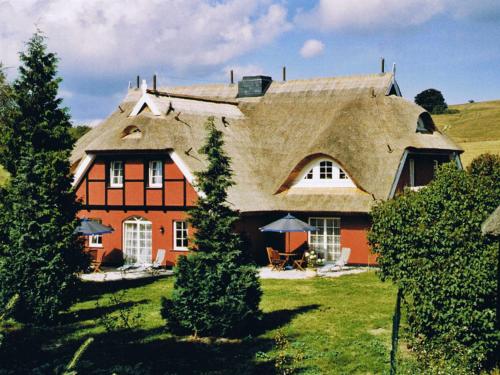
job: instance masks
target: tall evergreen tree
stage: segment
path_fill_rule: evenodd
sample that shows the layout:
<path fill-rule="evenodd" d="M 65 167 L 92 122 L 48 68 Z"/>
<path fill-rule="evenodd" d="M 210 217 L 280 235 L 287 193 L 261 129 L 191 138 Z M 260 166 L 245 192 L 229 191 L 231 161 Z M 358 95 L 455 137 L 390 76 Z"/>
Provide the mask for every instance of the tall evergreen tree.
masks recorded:
<path fill-rule="evenodd" d="M 15 101 L 16 106 L 12 119 L 4 129 L 2 161 L 11 175 L 11 181 L 3 200 L 3 214 L 8 225 L 4 240 L 1 244 L 4 257 L 0 259 L 0 304 L 4 304 L 17 292 L 20 297 L 16 311 L 18 320 L 45 324 L 56 321 L 59 311 L 69 306 L 75 296 L 77 280 L 76 273 L 84 268 L 86 263 L 79 240 L 73 233 L 77 225 L 76 214 L 79 208 L 71 184 L 69 157 L 73 144 L 69 131 L 71 125 L 67 109 L 61 107 L 61 100 L 57 95 L 60 78 L 56 78 L 58 58 L 52 53 L 48 52 L 43 35 L 38 31 L 27 44 L 26 52 L 20 54 L 21 64 L 18 77 L 14 83 Z"/>
<path fill-rule="evenodd" d="M 199 151 L 206 156 L 208 165 L 206 170 L 196 173 L 197 188 L 203 192 L 199 197 L 196 205 L 189 213 L 190 217 L 189 222 L 195 230 L 193 238 L 192 254 L 179 258 L 175 273 L 176 278 L 172 300 L 163 299 L 162 315 L 167 321 L 168 328 L 175 333 L 190 333 L 196 335 L 225 336 L 239 336 L 247 334 L 260 315 L 259 304 L 261 296 L 261 291 L 255 267 L 246 262 L 242 250 L 242 242 L 238 234 L 234 233 L 234 225 L 239 216 L 227 203 L 227 191 L 233 184 L 230 159 L 223 150 L 223 133 L 216 129 L 213 117 L 209 117 L 206 124 L 208 134 L 205 145 Z"/>

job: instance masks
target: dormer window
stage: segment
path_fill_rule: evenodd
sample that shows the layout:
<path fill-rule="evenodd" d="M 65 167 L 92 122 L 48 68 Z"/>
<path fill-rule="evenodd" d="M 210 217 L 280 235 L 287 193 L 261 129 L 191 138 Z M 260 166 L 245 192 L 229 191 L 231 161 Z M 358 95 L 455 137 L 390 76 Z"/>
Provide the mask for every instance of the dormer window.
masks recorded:
<path fill-rule="evenodd" d="M 142 133 L 140 129 L 136 126 L 134 125 L 130 125 L 125 128 L 122 133 L 122 139 L 138 139 L 142 137 Z"/>
<path fill-rule="evenodd" d="M 421 133 L 428 134 L 432 134 L 435 129 L 435 126 L 433 121 L 429 113 L 425 112 L 418 117 L 417 123 L 416 132 Z"/>
<path fill-rule="evenodd" d="M 347 174 L 335 161 L 328 159 L 320 159 L 312 162 L 307 165 L 297 179 L 294 186 L 299 187 L 356 187 Z"/>

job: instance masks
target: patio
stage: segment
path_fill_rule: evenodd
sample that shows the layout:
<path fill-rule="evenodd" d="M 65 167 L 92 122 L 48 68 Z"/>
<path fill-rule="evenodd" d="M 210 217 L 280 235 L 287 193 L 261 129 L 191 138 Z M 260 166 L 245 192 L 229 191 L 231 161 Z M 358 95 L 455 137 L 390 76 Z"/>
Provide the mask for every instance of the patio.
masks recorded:
<path fill-rule="evenodd" d="M 259 277 L 262 279 L 288 279 L 292 280 L 299 279 L 308 279 L 316 277 L 321 277 L 332 278 L 339 277 L 344 275 L 357 274 L 361 273 L 366 272 L 371 268 L 367 267 L 346 267 L 341 270 L 322 272 L 320 270 L 312 269 L 307 269 L 304 271 L 302 271 L 295 269 L 279 271 L 272 270 L 270 267 L 261 267 L 259 270 Z"/>
<path fill-rule="evenodd" d="M 307 269 L 303 271 L 295 269 L 279 271 L 272 270 L 271 268 L 266 266 L 258 269 L 260 279 L 276 279 L 289 280 L 308 279 L 316 277 L 323 277 L 330 278 L 339 277 L 345 275 L 357 274 L 366 272 L 371 268 L 365 267 L 347 267 L 342 270 L 326 272 L 319 272 L 314 269 Z M 97 282 L 104 282 L 128 280 L 134 280 L 150 278 L 159 278 L 173 275 L 173 271 L 164 269 L 156 270 L 153 272 L 145 270 L 135 270 L 124 272 L 120 271 L 113 267 L 103 267 L 102 272 L 94 273 L 88 273 L 80 275 L 80 279 L 84 281 Z"/>
<path fill-rule="evenodd" d="M 84 281 L 99 282 L 117 281 L 126 280 L 133 280 L 151 278 L 156 278 L 168 276 L 173 275 L 173 270 L 160 269 L 152 271 L 143 269 L 141 270 L 132 270 L 124 272 L 119 270 L 114 267 L 102 267 L 101 272 L 87 273 L 80 275 L 80 279 Z"/>

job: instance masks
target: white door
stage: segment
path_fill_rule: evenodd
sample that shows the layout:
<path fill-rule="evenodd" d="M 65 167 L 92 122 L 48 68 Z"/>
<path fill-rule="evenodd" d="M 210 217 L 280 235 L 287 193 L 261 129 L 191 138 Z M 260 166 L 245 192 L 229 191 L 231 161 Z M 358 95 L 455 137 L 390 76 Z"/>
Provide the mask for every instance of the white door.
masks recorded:
<path fill-rule="evenodd" d="M 137 217 L 128 220 L 124 222 L 124 250 L 124 260 L 126 264 L 137 263 L 152 263 L 152 223 L 141 218 Z"/>
<path fill-rule="evenodd" d="M 318 254 L 319 258 L 323 258 L 327 262 L 335 262 L 340 256 L 340 218 L 330 218 L 314 217 L 309 219 L 309 224 L 317 228 L 317 232 L 309 232 L 309 247 Z"/>

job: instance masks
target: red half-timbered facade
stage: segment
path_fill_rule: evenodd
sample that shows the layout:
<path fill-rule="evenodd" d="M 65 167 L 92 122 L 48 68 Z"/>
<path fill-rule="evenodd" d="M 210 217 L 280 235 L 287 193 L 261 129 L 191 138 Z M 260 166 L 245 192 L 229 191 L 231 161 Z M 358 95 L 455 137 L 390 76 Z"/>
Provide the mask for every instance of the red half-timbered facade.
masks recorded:
<path fill-rule="evenodd" d="M 186 253 L 189 231 L 186 219 L 186 210 L 195 203 L 197 195 L 196 191 L 171 158 L 167 152 L 147 153 L 117 153 L 96 155 L 76 187 L 77 196 L 83 206 L 78 216 L 97 220 L 115 229 L 113 233 L 100 236 L 93 236 L 88 239 L 87 245 L 89 249 L 102 251 L 105 264 L 119 264 L 125 260 L 151 262 L 156 256 L 158 249 L 166 249 L 165 265 L 174 264 L 177 257 Z"/>

